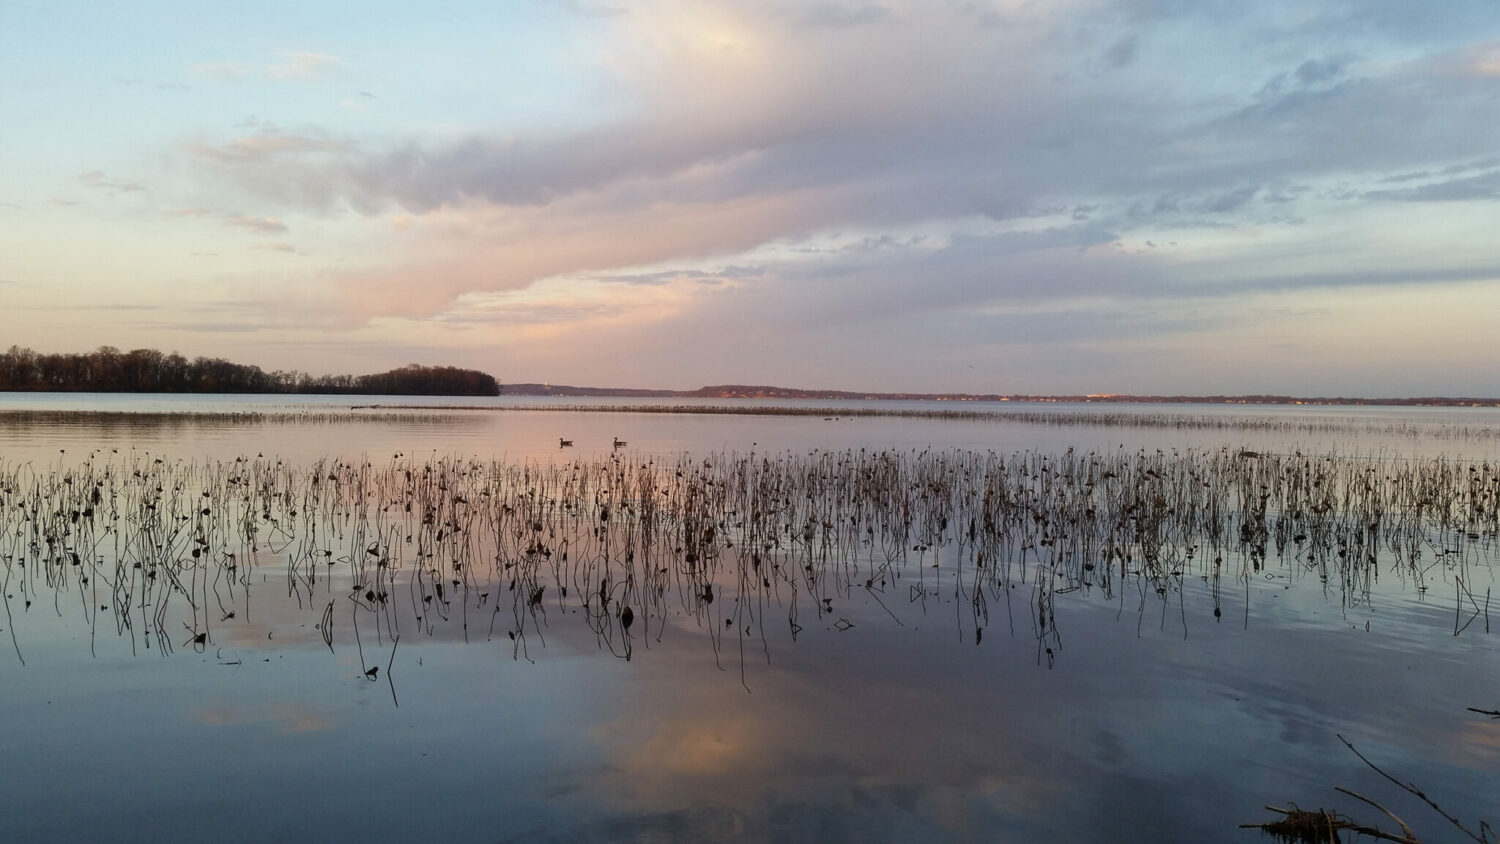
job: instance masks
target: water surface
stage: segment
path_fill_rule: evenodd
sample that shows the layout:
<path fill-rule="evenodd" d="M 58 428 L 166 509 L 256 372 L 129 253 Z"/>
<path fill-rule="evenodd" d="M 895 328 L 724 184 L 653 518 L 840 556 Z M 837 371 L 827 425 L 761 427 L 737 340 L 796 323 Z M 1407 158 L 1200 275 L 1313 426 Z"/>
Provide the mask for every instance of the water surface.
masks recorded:
<path fill-rule="evenodd" d="M 1295 543 L 1254 559 L 1237 540 L 1227 541 L 1218 577 L 1203 554 L 1175 557 L 1158 578 L 1118 575 L 1104 588 L 1080 556 L 1040 569 L 1035 548 L 978 611 L 957 548 L 898 549 L 878 537 L 858 560 L 819 559 L 819 579 L 796 594 L 742 582 L 744 542 L 715 549 L 725 564 L 700 579 L 673 579 L 658 607 L 635 603 L 636 623 L 623 630 L 617 600 L 601 625 L 581 602 L 604 570 L 623 578 L 620 559 L 594 565 L 566 600 L 541 565 L 542 600 L 516 599 L 492 545 L 473 544 L 470 569 L 436 601 L 436 582 L 449 583 L 455 547 L 436 538 L 447 513 L 426 524 L 399 511 L 361 525 L 346 512 L 285 516 L 250 540 L 205 529 L 204 564 L 188 567 L 182 593 L 151 593 L 168 611 L 121 613 L 102 578 L 70 571 L 54 586 L 17 560 L 38 551 L 7 545 L 7 619 L 0 619 L 0 704 L 8 737 L 0 820 L 4 840 L 342 839 L 561 840 L 1252 840 L 1236 823 L 1269 819 L 1262 805 L 1328 806 L 1367 816 L 1332 785 L 1375 796 L 1435 841 L 1452 831 L 1345 750 L 1337 734 L 1468 822 L 1496 818 L 1500 725 L 1465 708 L 1500 709 L 1500 658 L 1483 604 L 1494 589 L 1493 534 L 1433 530 L 1417 566 L 1385 547 L 1364 580 L 1340 577 L 1334 545 L 1320 558 Z M 199 485 L 250 471 L 356 476 L 363 467 L 536 467 L 530 478 L 577 464 L 698 468 L 703 460 L 802 461 L 812 452 L 1076 455 L 1198 451 L 1264 455 L 1329 454 L 1390 468 L 1420 458 L 1493 464 L 1500 414 L 1468 409 L 1106 407 L 1108 413 L 1249 420 L 1243 427 L 1149 423 L 1049 424 L 1034 417 L 985 419 L 847 415 L 872 403 L 814 403 L 829 412 L 805 416 L 580 412 L 564 401 L 46 395 L 3 397 L 0 460 L 27 488 L 108 470 L 128 490 L 134 470 Z M 131 537 L 98 531 L 95 557 L 131 559 Z M 189 559 L 196 506 L 166 545 L 174 559 Z M 323 548 L 345 562 L 321 568 L 288 562 Z M 28 529 L 27 513 L 6 512 L 7 533 Z M 1027 408 L 1061 415 L 1100 412 L 1086 406 Z M 355 564 L 360 555 L 391 557 L 391 567 Z M 423 535 L 448 559 L 421 557 Z M 801 560 L 789 545 L 765 559 Z M 676 571 L 685 552 L 660 548 Z M 365 599 L 378 586 L 401 600 Z M 893 412 L 929 406 L 878 403 Z"/>

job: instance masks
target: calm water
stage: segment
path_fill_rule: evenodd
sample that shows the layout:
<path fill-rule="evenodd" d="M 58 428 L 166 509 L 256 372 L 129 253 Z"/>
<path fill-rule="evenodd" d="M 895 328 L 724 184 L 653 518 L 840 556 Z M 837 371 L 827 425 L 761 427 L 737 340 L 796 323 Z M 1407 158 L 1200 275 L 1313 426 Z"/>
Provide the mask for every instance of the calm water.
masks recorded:
<path fill-rule="evenodd" d="M 1353 588 L 1273 549 L 1259 570 L 1235 554 L 1216 581 L 1192 563 L 1160 593 L 1138 578 L 1063 590 L 1019 569 L 1012 588 L 991 594 L 982 623 L 951 548 L 924 549 L 878 571 L 870 554 L 825 593 L 792 595 L 714 579 L 716 602 L 674 580 L 657 615 L 638 603 L 628 662 L 618 612 L 604 636 L 580 603 L 548 592 L 534 605 L 496 578 L 463 579 L 434 602 L 434 582 L 382 581 L 398 599 L 369 611 L 355 586 L 375 589 L 356 563 L 330 567 L 312 581 L 285 559 L 312 546 L 351 558 L 384 542 L 403 548 L 399 515 L 374 534 L 337 533 L 352 522 L 332 510 L 322 519 L 263 529 L 234 577 L 192 575 L 170 613 L 125 630 L 108 589 L 72 574 L 56 588 L 6 558 L 7 617 L 0 619 L 0 716 L 7 739 L 0 780 L 0 840 L 718 840 L 1252 841 L 1236 824 L 1270 819 L 1264 804 L 1336 808 L 1373 823 L 1368 809 L 1332 791 L 1335 784 L 1375 797 L 1433 840 L 1453 840 L 1453 829 L 1346 751 L 1336 734 L 1470 824 L 1500 821 L 1500 724 L 1465 708 L 1500 709 L 1500 631 L 1488 632 L 1495 537 L 1456 537 L 1453 557 L 1430 546 L 1417 574 L 1383 557 L 1372 581 Z M 1133 453 L 1140 449 L 1329 453 L 1387 462 L 1430 456 L 1496 462 L 1500 414 L 1485 410 L 1043 406 L 1027 413 L 1175 415 L 1193 426 L 848 416 L 870 403 L 810 403 L 830 412 L 811 416 L 609 413 L 556 409 L 601 401 L 482 400 L 460 410 L 350 409 L 351 399 L 179 398 L 52 395 L 0 397 L 0 463 L 32 484 L 69 473 L 155 471 L 203 482 L 189 467 L 259 465 L 305 474 L 315 462 L 418 467 L 473 458 L 488 466 L 534 466 L 534 477 L 573 461 L 690 466 L 732 455 L 804 456 L 814 450 Z M 100 533 L 92 553 L 113 557 L 143 538 Z M 455 401 L 356 398 L 355 404 L 454 405 Z M 1039 635 L 1035 608 L 1039 594 L 1055 615 Z M 425 568 L 418 549 L 394 567 L 408 573 Z M 19 532 L 28 514 L 5 513 L 0 525 Z M 179 557 L 189 550 L 185 535 L 163 541 Z M 1251 420 L 1241 428 L 1202 424 L 1202 419 Z"/>

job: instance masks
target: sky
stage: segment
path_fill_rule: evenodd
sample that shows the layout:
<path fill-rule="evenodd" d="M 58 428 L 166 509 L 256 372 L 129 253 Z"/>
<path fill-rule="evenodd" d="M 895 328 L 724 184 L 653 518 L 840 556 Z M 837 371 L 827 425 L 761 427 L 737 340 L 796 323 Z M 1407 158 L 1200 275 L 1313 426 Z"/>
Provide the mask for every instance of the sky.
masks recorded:
<path fill-rule="evenodd" d="M 407 363 L 477 367 L 507 382 L 686 389 L 723 382 L 880 391 L 1500 397 L 1500 8 L 1491 0 L 1118 0 L 759 0 L 519 0 L 465 3 L 0 2 L 0 341 L 51 353 L 146 347 L 318 374 L 375 372 Z"/>

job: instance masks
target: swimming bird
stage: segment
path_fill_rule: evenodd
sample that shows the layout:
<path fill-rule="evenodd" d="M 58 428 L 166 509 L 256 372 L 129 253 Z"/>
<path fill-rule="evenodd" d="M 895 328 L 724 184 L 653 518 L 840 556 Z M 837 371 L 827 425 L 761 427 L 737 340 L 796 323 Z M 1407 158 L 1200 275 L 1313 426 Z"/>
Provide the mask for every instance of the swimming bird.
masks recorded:
<path fill-rule="evenodd" d="M 618 449 L 624 447 L 628 444 L 627 441 L 619 439 L 617 436 L 613 440 L 613 448 Z"/>
<path fill-rule="evenodd" d="M 573 441 L 568 439 L 564 439 L 560 437 L 559 440 L 559 447 L 561 448 L 570 447 L 574 445 Z"/>

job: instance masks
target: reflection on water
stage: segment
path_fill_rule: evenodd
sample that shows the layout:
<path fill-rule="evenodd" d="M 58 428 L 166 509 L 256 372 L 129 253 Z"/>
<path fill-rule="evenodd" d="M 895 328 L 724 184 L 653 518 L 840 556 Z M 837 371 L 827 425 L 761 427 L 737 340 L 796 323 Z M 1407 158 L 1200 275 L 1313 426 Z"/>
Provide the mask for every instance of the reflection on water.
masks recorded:
<path fill-rule="evenodd" d="M 1121 405 L 1102 410 L 1098 405 L 967 403 L 955 410 L 946 403 L 917 402 L 675 401 L 617 399 L 601 408 L 598 401 L 509 397 L 464 399 L 405 397 L 365 400 L 355 408 L 347 397 L 171 396 L 68 394 L 0 394 L 0 454 L 14 461 L 55 462 L 60 448 L 79 455 L 101 446 L 202 459 L 261 453 L 302 461 L 388 455 L 395 451 L 544 460 L 559 456 L 559 438 L 575 441 L 577 454 L 588 457 L 610 453 L 614 438 L 628 440 L 632 451 L 670 457 L 682 452 L 843 450 L 852 447 L 1062 451 L 1073 449 L 1216 449 L 1224 445 L 1275 453 L 1311 450 L 1500 460 L 1500 413 L 1480 408 L 1320 408 L 1285 406 L 1249 408 L 1242 405 Z"/>
<path fill-rule="evenodd" d="M 608 415 L 540 412 L 535 456 L 465 457 L 427 444 L 470 421 L 279 419 L 131 432 L 157 448 L 79 446 L 109 423 L 40 422 L 0 456 L 0 545 L 12 659 L 0 667 L 0 702 L 17 745 L 0 777 L 5 840 L 77 838 L 301 837 L 444 837 L 462 840 L 732 839 L 853 840 L 1233 840 L 1235 823 L 1264 819 L 1263 803 L 1325 805 L 1361 813 L 1331 785 L 1386 796 L 1380 781 L 1334 739 L 1338 732 L 1469 819 L 1489 810 L 1500 756 L 1500 723 L 1465 709 L 1500 706 L 1500 665 L 1488 621 L 1500 476 L 1486 460 L 1227 447 L 1174 451 L 1089 443 L 1096 451 L 843 448 L 832 451 L 723 449 L 709 429 L 675 453 L 653 448 L 693 430 L 672 419 L 654 436 Z M 754 432 L 770 443 L 823 438 L 822 417 L 772 419 Z M 216 456 L 172 456 L 172 437 L 224 436 Z M 954 420 L 933 420 L 900 440 L 952 437 Z M 325 460 L 260 445 L 323 440 Z M 360 436 L 381 459 L 339 457 Z M 565 421 L 580 447 L 558 449 L 557 422 Z M 49 429 L 73 447 L 43 457 Z M 337 799 L 309 798 L 313 782 Z"/>

